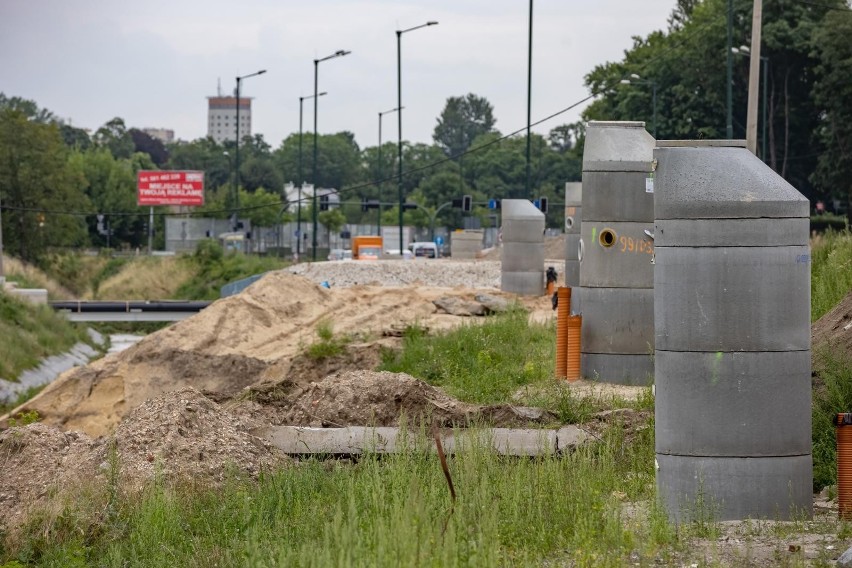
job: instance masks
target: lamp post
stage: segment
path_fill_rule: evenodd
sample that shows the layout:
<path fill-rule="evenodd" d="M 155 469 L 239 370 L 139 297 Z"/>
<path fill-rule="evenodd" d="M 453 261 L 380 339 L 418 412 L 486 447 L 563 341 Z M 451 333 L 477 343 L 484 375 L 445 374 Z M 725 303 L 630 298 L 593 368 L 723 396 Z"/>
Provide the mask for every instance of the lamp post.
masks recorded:
<path fill-rule="evenodd" d="M 531 113 L 531 93 L 532 71 L 532 56 L 533 24 L 533 0 L 529 0 L 529 21 L 528 44 L 528 85 L 526 146 L 526 169 L 525 186 L 527 198 L 531 198 L 532 196 L 530 185 L 531 177 L 530 151 L 531 135 L 530 131 Z"/>
<path fill-rule="evenodd" d="M 657 139 L 657 83 L 653 80 L 644 80 L 637 74 L 631 74 L 629 79 L 623 79 L 619 82 L 622 84 L 649 84 L 652 88 L 652 123 L 653 137 Z"/>
<path fill-rule="evenodd" d="M 398 116 L 398 188 L 399 210 L 399 253 L 402 258 L 404 245 L 403 240 L 403 216 L 404 212 L 403 205 L 402 172 L 403 167 L 402 146 L 402 117 L 401 86 L 401 38 L 403 34 L 409 32 L 429 26 L 437 25 L 438 21 L 430 21 L 424 24 L 403 30 L 396 30 L 397 44 L 397 60 L 398 82 Z"/>
<path fill-rule="evenodd" d="M 299 97 L 300 104 L 299 123 L 299 142 L 298 165 L 298 181 L 299 185 L 297 207 L 297 229 L 296 233 L 297 241 L 297 258 L 301 257 L 301 246 L 302 236 L 301 232 L 302 192 L 302 187 L 304 182 L 302 166 L 303 162 L 303 100 L 326 95 L 328 92 L 322 92 L 315 95 L 305 96 Z"/>
<path fill-rule="evenodd" d="M 399 111 L 403 107 L 397 107 L 387 111 L 379 112 L 378 115 L 378 149 L 377 180 L 378 202 L 379 202 L 377 224 L 377 235 L 381 237 L 381 212 L 382 190 L 382 119 L 383 115 Z"/>
<path fill-rule="evenodd" d="M 762 122 L 761 135 L 761 156 L 764 162 L 767 163 L 766 143 L 767 145 L 767 103 L 768 77 L 769 57 L 760 55 L 760 60 L 763 65 L 762 73 L 763 79 L 763 90 L 761 104 L 761 118 Z M 735 47 L 731 47 L 731 53 L 744 56 L 750 55 L 750 48 L 742 44 L 739 48 Z"/>
<path fill-rule="evenodd" d="M 235 166 L 234 189 L 234 202 L 235 207 L 234 212 L 234 229 L 236 229 L 237 219 L 239 212 L 239 178 L 240 156 L 239 152 L 240 144 L 240 103 L 241 83 L 244 79 L 264 74 L 267 70 L 260 70 L 251 74 L 236 77 L 236 143 Z"/>
<path fill-rule="evenodd" d="M 314 59 L 314 120 L 313 143 L 313 172 L 312 177 L 313 189 L 312 210 L 313 224 L 312 247 L 312 260 L 316 262 L 317 256 L 317 234 L 318 218 L 316 193 L 317 189 L 317 140 L 318 136 L 317 129 L 318 89 L 318 69 L 319 63 L 325 61 L 350 54 L 352 51 L 339 50 L 334 53 L 326 57 L 319 59 Z"/>

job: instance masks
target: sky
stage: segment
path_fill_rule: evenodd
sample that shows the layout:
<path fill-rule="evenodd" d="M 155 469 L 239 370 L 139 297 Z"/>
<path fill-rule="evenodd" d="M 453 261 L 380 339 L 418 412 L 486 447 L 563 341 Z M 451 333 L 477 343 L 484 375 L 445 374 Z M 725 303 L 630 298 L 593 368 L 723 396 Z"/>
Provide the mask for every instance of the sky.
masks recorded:
<path fill-rule="evenodd" d="M 526 123 L 529 2 L 518 0 L 245 0 L 226 2 L 219 0 L 0 0 L 0 92 L 33 100 L 75 126 L 94 130 L 114 117 L 122 117 L 128 127 L 173 128 L 178 139 L 191 140 L 207 135 L 207 96 L 216 96 L 219 79 L 224 93 L 233 93 L 235 77 L 266 69 L 268 73 L 242 81 L 242 96 L 252 97 L 252 128 L 276 148 L 287 135 L 299 132 L 299 97 L 314 94 L 314 61 L 342 49 L 353 53 L 318 64 L 318 91 L 328 91 L 318 105 L 318 132 L 352 131 L 361 147 L 377 144 L 379 113 L 397 107 L 397 31 L 435 20 L 440 24 L 402 34 L 402 69 L 403 139 L 431 144 L 435 123 L 449 97 L 475 93 L 493 104 L 497 128 L 504 134 L 522 129 Z M 584 76 L 600 63 L 620 60 L 634 39 L 664 28 L 676 0 L 539 0 L 533 4 L 532 122 L 538 121 L 587 97 Z M 584 104 L 532 129 L 544 134 L 557 125 L 578 121 Z M 383 118 L 382 141 L 397 140 L 397 117 L 391 113 Z M 304 132 L 313 129 L 313 102 L 304 100 Z"/>

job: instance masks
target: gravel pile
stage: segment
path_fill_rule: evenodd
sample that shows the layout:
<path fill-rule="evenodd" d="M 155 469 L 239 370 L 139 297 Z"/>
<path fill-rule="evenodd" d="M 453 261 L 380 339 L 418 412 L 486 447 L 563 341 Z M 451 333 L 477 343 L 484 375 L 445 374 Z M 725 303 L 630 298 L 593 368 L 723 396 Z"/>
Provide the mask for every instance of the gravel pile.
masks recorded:
<path fill-rule="evenodd" d="M 370 285 L 395 287 L 413 285 L 437 287 L 500 288 L 501 276 L 501 261 L 480 260 L 472 261 L 464 261 L 445 259 L 434 260 L 383 261 L 330 261 L 298 264 L 285 269 L 291 273 L 301 275 L 317 283 L 327 282 L 331 287 L 347 287 L 359 285 Z"/>

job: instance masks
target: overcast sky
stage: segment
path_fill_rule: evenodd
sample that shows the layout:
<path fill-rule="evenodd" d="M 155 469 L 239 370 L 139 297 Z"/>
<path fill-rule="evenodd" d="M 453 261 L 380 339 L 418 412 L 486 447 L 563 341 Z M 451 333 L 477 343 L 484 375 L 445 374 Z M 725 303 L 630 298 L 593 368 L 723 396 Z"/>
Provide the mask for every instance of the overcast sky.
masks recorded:
<path fill-rule="evenodd" d="M 236 76 L 267 68 L 267 74 L 244 80 L 242 94 L 253 98 L 253 128 L 275 147 L 299 126 L 299 97 L 313 94 L 314 61 L 343 48 L 352 54 L 319 64 L 319 91 L 329 91 L 319 104 L 319 133 L 351 130 L 362 147 L 377 144 L 379 113 L 397 106 L 396 32 L 436 19 L 440 24 L 402 35 L 403 138 L 428 143 L 446 98 L 471 92 L 487 98 L 494 106 L 498 129 L 504 134 L 524 127 L 526 119 L 527 84 L 528 1 L 516 0 L 229 0 L 0 0 L 0 92 L 33 100 L 75 125 L 93 130 L 117 115 L 131 127 L 159 127 L 173 129 L 178 138 L 188 140 L 206 136 L 207 97 L 216 95 L 219 78 L 224 92 L 233 92 Z M 543 118 L 588 96 L 582 78 L 597 64 L 620 59 L 634 36 L 665 28 L 675 0 L 537 0 L 534 13 L 532 121 Z M 534 129 L 543 134 L 557 125 L 578 120 L 582 106 Z M 396 116 L 384 116 L 383 140 L 397 140 Z M 304 102 L 304 130 L 312 130 L 313 108 L 310 100 Z"/>

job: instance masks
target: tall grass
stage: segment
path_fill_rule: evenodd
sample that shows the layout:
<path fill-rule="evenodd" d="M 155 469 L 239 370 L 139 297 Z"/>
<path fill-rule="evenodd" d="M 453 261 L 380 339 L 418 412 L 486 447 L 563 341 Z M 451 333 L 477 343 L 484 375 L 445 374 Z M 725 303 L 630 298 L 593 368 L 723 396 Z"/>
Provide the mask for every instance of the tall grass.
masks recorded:
<path fill-rule="evenodd" d="M 505 314 L 493 316 L 487 322 L 468 325 L 431 337 L 426 337 L 414 327 L 405 336 L 403 350 L 397 354 L 388 354 L 382 366 L 384 370 L 408 373 L 429 383 L 441 386 L 452 395 L 465 401 L 482 404 L 504 402 L 522 385 L 543 381 L 553 377 L 554 325 L 529 324 L 527 313 L 520 309 L 514 309 Z"/>
<path fill-rule="evenodd" d="M 852 233 L 845 231 L 828 231 L 823 235 L 814 238 L 811 243 L 812 267 L 811 289 L 812 311 L 812 321 L 816 320 L 837 305 L 852 289 Z"/>
<path fill-rule="evenodd" d="M 108 300 L 143 300 L 174 299 L 178 297 L 177 290 L 192 278 L 193 270 L 191 263 L 181 257 L 146 257 L 142 256 L 122 263 L 117 263 L 114 271 L 106 270 L 101 272 L 92 287 L 94 298 Z"/>
<path fill-rule="evenodd" d="M 42 288 L 48 290 L 48 295 L 51 300 L 65 300 L 74 298 L 73 293 L 36 266 L 24 262 L 14 257 L 3 255 L 3 265 L 6 278 L 9 282 L 13 282 L 22 288 Z"/>
<path fill-rule="evenodd" d="M 815 369 L 816 369 L 813 393 L 812 418 L 814 489 L 818 490 L 836 483 L 836 441 L 835 426 L 833 420 L 838 412 L 852 412 L 852 355 L 836 350 L 832 350 L 828 344 L 816 348 L 814 353 Z"/>
<path fill-rule="evenodd" d="M 0 359 L 0 379 L 15 380 L 22 371 L 36 367 L 42 358 L 64 352 L 78 342 L 91 342 L 84 328 L 71 323 L 45 305 L 36 306 L 17 299 L 0 291 Z"/>
<path fill-rule="evenodd" d="M 675 538 L 665 522 L 625 524 L 622 499 L 650 499 L 653 490 L 652 445 L 650 435 L 626 445 L 619 428 L 612 428 L 604 441 L 569 455 L 524 459 L 504 459 L 479 446 L 459 453 L 448 461 L 458 496 L 454 509 L 436 455 L 419 450 L 383 457 L 367 456 L 356 464 L 313 461 L 266 475 L 257 486 L 234 480 L 219 492 L 153 485 L 138 499 L 119 498 L 113 517 L 100 524 L 78 515 L 82 507 L 71 505 L 47 525 L 34 521 L 5 559 L 58 565 L 143 566 L 507 566 L 567 565 L 622 566 L 631 555 L 649 562 Z M 424 448 L 423 440 L 411 446 Z M 56 535 L 47 542 L 42 535 Z"/>

